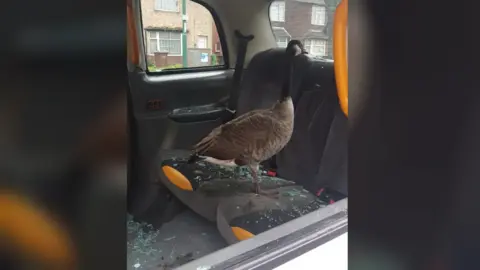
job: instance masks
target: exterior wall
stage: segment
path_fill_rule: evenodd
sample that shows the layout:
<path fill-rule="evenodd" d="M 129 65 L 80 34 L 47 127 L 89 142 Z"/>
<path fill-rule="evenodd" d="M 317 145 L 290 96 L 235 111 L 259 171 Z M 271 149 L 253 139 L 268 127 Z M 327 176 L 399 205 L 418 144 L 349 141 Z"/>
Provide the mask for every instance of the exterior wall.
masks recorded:
<path fill-rule="evenodd" d="M 155 10 L 155 0 L 141 0 L 141 7 L 143 24 L 143 28 L 156 27 L 160 27 L 177 28 L 182 29 L 181 12 L 182 8 L 180 0 L 179 3 L 179 8 L 178 12 L 159 11 Z"/>
<path fill-rule="evenodd" d="M 218 33 L 217 28 L 214 22 L 212 20 L 212 41 L 211 46 L 213 54 L 214 53 L 218 55 L 216 56 L 222 56 L 223 54 L 223 52 L 221 46 L 220 38 Z M 217 45 L 220 51 L 218 52 L 215 51 L 215 44 L 219 44 Z"/>
<path fill-rule="evenodd" d="M 328 57 L 332 57 L 332 41 L 330 37 L 332 29 L 334 9 L 340 0 L 325 0 L 326 12 L 326 25 L 322 26 L 318 25 L 312 25 L 311 22 L 312 11 L 313 1 L 285 0 L 285 22 L 271 22 L 273 27 L 283 27 L 290 34 L 292 39 L 297 39 L 303 41 L 306 39 L 306 35 L 308 32 L 309 38 L 315 38 L 324 39 L 328 35 L 326 52 Z M 318 31 L 318 34 L 309 32 L 309 30 L 313 30 Z"/>
<path fill-rule="evenodd" d="M 211 46 L 212 50 L 212 54 L 215 54 L 217 57 L 217 63 L 222 64 L 224 63 L 223 52 L 221 44 L 219 35 L 214 21 L 212 21 L 212 42 Z M 215 51 L 215 44 L 217 44 L 217 49 L 218 47 L 219 51 Z"/>
<path fill-rule="evenodd" d="M 287 0 L 285 4 L 285 21 L 286 19 L 285 28 L 292 36 L 292 39 L 296 39 L 303 40 L 306 33 L 310 30 L 314 30 L 323 31 L 325 26 L 312 25 L 311 22 L 312 8 L 312 4 L 310 3 L 299 2 L 290 0 L 290 1 Z"/>
<path fill-rule="evenodd" d="M 327 6 L 327 16 L 328 14 L 327 21 L 327 26 L 326 33 L 329 38 L 327 44 L 327 56 L 332 59 L 333 59 L 333 28 L 334 16 L 337 5 L 340 3 L 340 0 L 325 0 L 325 2 Z"/>
<path fill-rule="evenodd" d="M 198 36 L 207 36 L 207 48 L 211 49 L 210 45 L 212 41 L 212 30 L 211 26 L 213 22 L 212 16 L 208 10 L 204 7 L 199 4 L 187 0 L 187 13 L 188 17 L 187 28 L 189 31 L 187 35 L 188 44 L 188 48 L 195 48 L 196 46 Z M 180 16 L 180 22 L 181 20 L 181 14 Z"/>

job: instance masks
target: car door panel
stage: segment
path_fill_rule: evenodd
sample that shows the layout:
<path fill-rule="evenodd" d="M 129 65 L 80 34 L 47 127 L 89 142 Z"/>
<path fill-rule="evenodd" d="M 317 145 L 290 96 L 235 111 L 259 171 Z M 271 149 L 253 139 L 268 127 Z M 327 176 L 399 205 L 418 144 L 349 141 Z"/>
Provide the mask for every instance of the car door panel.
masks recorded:
<path fill-rule="evenodd" d="M 233 70 L 211 70 L 204 71 L 170 74 L 151 74 L 141 71 L 129 72 L 131 112 L 133 117 L 130 128 L 132 147 L 131 152 L 130 177 L 135 181 L 143 182 L 141 189 L 147 188 L 151 183 L 155 183 L 155 164 L 157 155 L 161 149 L 188 149 L 202 137 L 209 133 L 212 129 L 223 122 L 219 117 L 225 108 L 217 102 L 228 95 L 231 88 Z M 192 114 L 186 116 L 181 112 L 195 111 L 197 116 L 192 118 Z"/>

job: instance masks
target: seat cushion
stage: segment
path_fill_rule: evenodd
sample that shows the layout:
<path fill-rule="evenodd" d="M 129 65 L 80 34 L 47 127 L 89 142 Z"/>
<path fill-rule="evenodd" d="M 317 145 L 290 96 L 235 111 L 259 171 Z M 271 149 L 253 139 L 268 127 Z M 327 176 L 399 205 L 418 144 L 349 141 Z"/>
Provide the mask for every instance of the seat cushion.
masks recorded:
<path fill-rule="evenodd" d="M 217 226 L 221 234 L 228 243 L 232 244 L 247 239 L 294 219 L 309 213 L 327 205 L 327 203 L 322 201 L 312 194 L 298 185 L 282 187 L 277 188 L 279 195 L 278 199 L 275 199 L 250 193 L 239 194 L 225 199 L 220 200 L 217 212 Z M 277 182 L 286 181 L 281 179 L 277 178 Z"/>
<path fill-rule="evenodd" d="M 165 159 L 160 162 L 159 178 L 164 185 L 181 201 L 198 214 L 213 222 L 217 222 L 218 229 L 227 242 L 231 244 L 248 238 L 303 215 L 311 212 L 327 204 L 300 186 L 291 181 L 267 175 L 263 169 L 259 178 L 260 187 L 264 190 L 277 190 L 279 194 L 278 198 L 272 198 L 252 193 L 253 182 L 249 173 L 235 171 L 234 168 L 221 166 L 201 161 L 191 164 L 186 163 L 190 153 L 186 151 L 171 150 L 173 151 L 162 151 L 161 157 Z"/>
<path fill-rule="evenodd" d="M 230 179 L 233 175 L 233 170 L 229 168 L 223 168 L 219 166 L 211 165 L 204 162 L 199 162 L 192 164 L 185 163 L 192 152 L 183 150 L 162 150 L 159 156 L 158 178 L 173 194 L 177 198 L 188 207 L 211 222 L 216 221 L 216 211 L 218 204 L 220 195 L 212 196 L 211 192 L 208 188 L 208 184 L 213 178 Z M 216 183 L 218 187 L 223 185 L 224 181 Z M 228 193 L 227 189 L 223 192 Z"/>
<path fill-rule="evenodd" d="M 239 193 L 247 193 L 252 191 L 253 184 L 250 175 L 237 172 L 231 167 L 217 165 L 202 161 L 199 161 L 192 164 L 187 164 L 187 160 L 191 152 L 179 150 L 163 150 L 159 156 L 159 168 L 158 173 L 160 181 L 183 203 L 200 215 L 211 221 L 216 221 L 216 212 L 220 199 L 229 197 Z M 273 181 L 268 181 L 268 179 L 261 183 L 262 188 L 267 189 L 276 188 L 277 182 Z M 294 184 L 292 181 L 288 183 Z"/>
<path fill-rule="evenodd" d="M 186 151 L 170 150 L 172 151 L 162 151 L 159 172 L 159 179 L 179 200 L 200 215 L 211 221 L 218 221 L 217 211 L 219 204 L 223 203 L 222 209 L 232 204 L 238 204 L 238 200 L 246 196 L 253 198 L 252 203 L 265 210 L 270 210 L 274 211 L 281 210 L 280 216 L 293 210 L 293 213 L 288 216 L 298 216 L 297 210 L 311 203 L 315 203 L 316 197 L 291 181 L 267 175 L 264 169 L 259 177 L 262 190 L 278 190 L 282 193 L 277 200 L 252 193 L 253 184 L 251 175 L 247 172 L 243 172 L 230 167 L 221 166 L 202 161 L 191 164 L 186 163 L 190 153 Z M 242 211 L 235 214 L 235 218 L 245 214 L 251 214 L 255 218 L 254 212 Z M 259 229 L 255 229 L 252 233 L 258 233 Z M 270 227 L 278 225 L 275 221 Z M 288 219 L 279 217 L 284 221 Z M 226 218 L 231 222 L 231 217 Z"/>

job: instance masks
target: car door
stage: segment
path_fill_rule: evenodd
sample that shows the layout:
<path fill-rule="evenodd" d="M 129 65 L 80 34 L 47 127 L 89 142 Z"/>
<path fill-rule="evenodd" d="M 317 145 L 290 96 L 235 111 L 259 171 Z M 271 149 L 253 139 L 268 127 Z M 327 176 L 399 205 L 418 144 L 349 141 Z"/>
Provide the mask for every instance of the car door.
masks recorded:
<path fill-rule="evenodd" d="M 232 84 L 233 70 L 228 68 L 229 63 L 226 51 L 226 45 L 222 40 L 223 35 L 222 28 L 215 16 L 207 7 L 190 1 L 186 4 L 189 20 L 185 21 L 186 17 L 182 16 L 183 6 L 155 5 L 153 1 L 143 0 L 139 4 L 135 1 L 128 1 L 127 8 L 129 25 L 128 56 L 128 73 L 129 81 L 128 100 L 130 145 L 129 178 L 129 212 L 135 215 L 139 215 L 147 210 L 159 196 L 159 186 L 155 181 L 156 157 L 161 149 L 186 149 L 221 123 L 220 117 L 224 110 L 218 110 L 216 104 L 229 94 Z M 183 38 L 182 23 L 188 23 L 189 29 Z"/>

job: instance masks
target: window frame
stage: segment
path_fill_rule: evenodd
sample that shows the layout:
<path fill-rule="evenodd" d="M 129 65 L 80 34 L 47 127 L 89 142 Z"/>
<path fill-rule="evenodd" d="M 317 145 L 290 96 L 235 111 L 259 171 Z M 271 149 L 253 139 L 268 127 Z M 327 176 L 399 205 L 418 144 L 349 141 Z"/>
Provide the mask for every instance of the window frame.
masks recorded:
<path fill-rule="evenodd" d="M 219 53 L 223 50 L 221 50 L 221 45 L 220 41 L 218 42 L 216 42 L 214 46 L 214 51 L 215 53 Z"/>
<path fill-rule="evenodd" d="M 327 40 L 318 38 L 308 38 L 303 41 L 305 49 L 306 49 L 308 53 L 312 55 L 312 56 L 323 57 L 327 56 Z M 323 46 L 323 55 L 320 55 L 312 53 L 313 50 L 310 49 L 314 47 L 313 43 L 316 41 L 318 41 L 322 42 Z M 310 47 L 307 43 L 307 41 L 309 41 L 311 42 Z"/>
<path fill-rule="evenodd" d="M 283 37 L 275 37 L 277 46 L 279 48 L 286 48 L 288 44 L 289 40 L 290 42 L 290 37 L 286 36 L 281 36 Z M 280 47 L 278 44 L 279 41 L 278 40 L 279 38 L 283 38 L 287 41 L 285 41 L 285 45 L 284 47 Z"/>
<path fill-rule="evenodd" d="M 348 232 L 348 197 L 332 204 L 273 228 L 259 235 L 255 235 L 255 239 L 248 239 L 206 255 L 181 266 L 177 269 L 198 269 L 207 265 L 214 269 L 262 270 L 265 269 L 273 269 L 299 256 L 343 235 Z"/>
<path fill-rule="evenodd" d="M 176 74 L 180 74 L 200 72 L 209 71 L 228 70 L 230 66 L 230 60 L 228 48 L 225 36 L 225 32 L 218 15 L 211 6 L 206 3 L 202 2 L 198 2 L 198 0 L 189 0 L 202 6 L 208 10 L 212 16 L 213 22 L 216 26 L 219 39 L 221 46 L 223 65 L 209 66 L 191 67 L 183 68 L 178 68 L 152 72 L 148 68 L 146 64 L 148 61 L 147 47 L 145 35 L 145 30 L 143 21 L 143 13 L 141 7 L 141 2 L 139 1 L 140 6 L 138 11 L 140 15 L 140 19 L 138 23 L 139 28 L 144 30 L 140 32 L 141 34 L 141 43 L 143 43 L 143 48 L 141 48 L 143 51 L 143 60 L 145 63 L 145 68 L 144 72 L 149 76 L 160 76 Z"/>
<path fill-rule="evenodd" d="M 200 49 L 208 49 L 208 36 L 204 35 L 197 35 L 197 40 L 196 45 L 197 45 L 196 47 Z M 205 40 L 205 47 L 199 47 L 199 42 L 203 37 Z M 212 54 L 214 51 L 212 47 L 212 49 Z"/>
<path fill-rule="evenodd" d="M 313 25 L 320 26 L 324 26 L 326 25 L 327 17 L 326 7 L 322 5 L 319 5 L 313 4 L 311 10 L 311 24 Z M 316 19 L 320 18 L 321 17 L 316 15 L 322 14 L 318 12 L 320 11 L 323 11 L 323 23 L 317 23 Z"/>
<path fill-rule="evenodd" d="M 179 32 L 172 31 L 158 30 L 145 30 L 145 31 L 147 34 L 147 38 L 148 42 L 146 45 L 146 55 L 150 55 L 151 56 L 155 54 L 150 51 L 151 50 L 150 45 L 150 40 L 153 39 L 151 36 L 152 33 L 156 33 L 157 38 L 155 38 L 157 41 L 157 48 L 159 47 L 160 41 L 159 32 L 164 32 L 169 33 L 169 36 L 172 33 L 178 33 L 180 37 L 179 39 L 180 45 L 180 49 L 181 48 L 183 43 L 181 35 L 183 33 Z M 180 52 L 175 54 L 171 54 L 169 51 L 168 54 L 170 56 L 183 56 L 183 53 L 181 49 L 180 50 Z M 172 40 L 170 37 L 169 40 Z"/>
<path fill-rule="evenodd" d="M 271 3 L 269 7 L 269 20 L 272 22 L 285 22 L 286 4 L 287 3 L 283 0 L 276 0 Z M 274 4 L 282 4 L 283 6 L 283 20 L 280 20 L 280 5 L 278 8 L 278 13 L 277 15 L 279 16 L 278 20 L 274 20 L 271 15 L 272 13 L 272 8 Z"/>
<path fill-rule="evenodd" d="M 167 12 L 171 12 L 176 13 L 180 12 L 179 0 L 154 0 L 154 11 Z M 175 1 L 176 3 L 176 10 L 161 9 L 157 9 L 157 1 Z"/>

